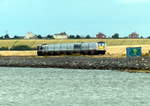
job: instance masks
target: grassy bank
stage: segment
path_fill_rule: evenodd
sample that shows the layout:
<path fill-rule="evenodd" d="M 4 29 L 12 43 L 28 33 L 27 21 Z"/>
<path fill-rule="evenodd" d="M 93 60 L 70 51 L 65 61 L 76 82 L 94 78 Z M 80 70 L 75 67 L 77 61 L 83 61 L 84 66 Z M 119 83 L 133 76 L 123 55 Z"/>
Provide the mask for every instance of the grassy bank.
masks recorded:
<path fill-rule="evenodd" d="M 149 52 L 150 48 L 150 45 L 125 45 L 121 46 L 107 46 L 107 50 L 106 55 L 95 55 L 90 57 L 119 57 L 117 58 L 121 57 L 125 57 L 126 55 L 126 47 L 142 47 L 142 52 L 143 56 L 150 56 Z M 37 56 L 36 51 L 0 51 L 0 56 Z"/>
<path fill-rule="evenodd" d="M 150 47 L 150 39 L 76 39 L 60 40 L 54 40 L 56 39 L 49 40 L 45 40 L 41 39 L 43 40 L 0 40 L 0 47 L 3 47 L 10 48 L 14 46 L 22 45 L 26 45 L 32 48 L 36 48 L 37 46 L 38 45 L 46 43 L 64 43 L 81 42 L 96 42 L 103 41 L 107 43 L 107 51 L 106 55 L 102 56 L 98 56 L 96 55 L 91 57 L 125 57 L 126 53 L 126 48 L 129 47 L 142 47 L 142 52 L 144 56 L 148 56 L 149 55 Z M 36 51 L 0 51 L 0 56 L 37 56 Z"/>
<path fill-rule="evenodd" d="M 19 39 L 21 40 L 0 40 L 0 47 L 5 47 L 10 48 L 14 46 L 21 45 L 26 45 L 32 48 L 36 48 L 37 46 L 38 45 L 46 43 L 46 44 L 51 43 L 65 43 L 80 42 L 97 42 L 102 41 L 106 42 L 108 46 L 114 46 L 129 45 L 150 45 L 150 39 L 75 39 L 59 40 L 52 39 L 50 40 L 43 40 L 45 39 L 37 40 L 25 40 Z"/>

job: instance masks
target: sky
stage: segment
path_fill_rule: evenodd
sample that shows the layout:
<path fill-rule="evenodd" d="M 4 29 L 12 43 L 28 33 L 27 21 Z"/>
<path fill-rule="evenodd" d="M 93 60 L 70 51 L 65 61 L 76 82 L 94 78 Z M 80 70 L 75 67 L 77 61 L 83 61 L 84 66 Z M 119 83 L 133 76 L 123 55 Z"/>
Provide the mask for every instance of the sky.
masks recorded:
<path fill-rule="evenodd" d="M 84 36 L 88 35 L 95 36 L 99 31 L 111 37 L 114 33 L 119 33 L 121 37 L 126 36 L 133 32 L 136 32 L 145 37 L 150 36 L 150 12 L 149 14 L 150 6 L 150 0 L 0 0 L 0 36 L 7 33 L 12 36 L 16 35 L 21 36 L 28 32 L 32 32 L 36 34 L 40 34 L 44 36 L 48 34 L 53 34 L 61 32 L 66 32 L 74 35 L 78 34 Z"/>

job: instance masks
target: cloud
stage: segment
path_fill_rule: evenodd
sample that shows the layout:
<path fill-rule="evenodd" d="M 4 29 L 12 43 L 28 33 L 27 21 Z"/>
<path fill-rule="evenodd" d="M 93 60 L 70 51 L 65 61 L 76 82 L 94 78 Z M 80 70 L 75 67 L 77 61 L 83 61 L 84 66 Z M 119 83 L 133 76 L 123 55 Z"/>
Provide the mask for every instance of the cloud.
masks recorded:
<path fill-rule="evenodd" d="M 118 2 L 125 4 L 129 4 L 142 3 L 150 3 L 150 0 L 118 0 Z"/>

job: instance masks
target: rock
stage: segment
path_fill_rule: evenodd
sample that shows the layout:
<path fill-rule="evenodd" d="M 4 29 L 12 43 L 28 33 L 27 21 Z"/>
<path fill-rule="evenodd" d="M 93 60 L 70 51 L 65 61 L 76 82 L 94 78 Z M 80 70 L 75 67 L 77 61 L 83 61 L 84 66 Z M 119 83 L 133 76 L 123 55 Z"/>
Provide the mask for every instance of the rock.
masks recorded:
<path fill-rule="evenodd" d="M 119 69 L 124 70 L 128 69 L 141 70 L 150 70 L 150 57 L 142 57 L 124 58 L 93 58 L 78 56 L 70 56 L 66 57 L 42 57 L 44 58 L 38 57 L 1 57 L 0 60 L 0 66 L 15 67 L 49 67 L 62 68 L 66 68 L 83 69 Z"/>

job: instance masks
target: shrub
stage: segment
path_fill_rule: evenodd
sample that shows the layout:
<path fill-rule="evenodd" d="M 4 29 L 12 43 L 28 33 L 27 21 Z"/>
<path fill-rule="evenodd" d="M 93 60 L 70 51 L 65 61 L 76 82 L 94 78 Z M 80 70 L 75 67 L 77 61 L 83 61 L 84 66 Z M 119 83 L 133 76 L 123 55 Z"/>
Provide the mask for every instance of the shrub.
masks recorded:
<path fill-rule="evenodd" d="M 8 47 L 0 47 L 0 50 L 9 50 Z"/>
<path fill-rule="evenodd" d="M 21 50 L 19 51 L 26 50 L 34 50 L 34 48 L 32 48 L 26 45 L 20 45 L 16 46 L 11 47 L 10 51 L 11 50 Z"/>

